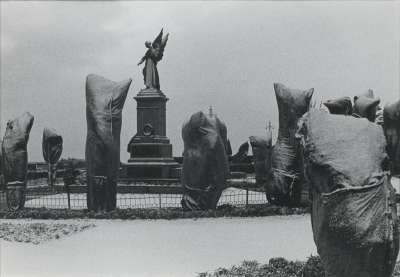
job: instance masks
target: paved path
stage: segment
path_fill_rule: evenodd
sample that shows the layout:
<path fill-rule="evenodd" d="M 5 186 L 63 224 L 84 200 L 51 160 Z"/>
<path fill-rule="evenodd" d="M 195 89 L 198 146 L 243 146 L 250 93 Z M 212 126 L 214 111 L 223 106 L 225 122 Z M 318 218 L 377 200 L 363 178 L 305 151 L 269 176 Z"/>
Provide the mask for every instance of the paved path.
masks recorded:
<path fill-rule="evenodd" d="M 312 238 L 310 219 L 309 215 L 299 216 L 280 216 L 256 218 L 221 218 L 215 219 L 145 220 L 126 221 L 120 220 L 87 220 L 96 224 L 95 228 L 65 238 L 36 245 L 4 241 L 0 239 L 1 247 L 1 276 L 137 276 L 141 277 L 148 276 L 160 277 L 165 276 L 196 276 L 196 273 L 215 269 L 221 266 L 227 267 L 239 263 L 245 259 L 265 262 L 272 257 L 281 256 L 291 259 L 305 260 L 310 254 L 317 254 Z M 2 220 L 9 222 L 14 220 Z"/>

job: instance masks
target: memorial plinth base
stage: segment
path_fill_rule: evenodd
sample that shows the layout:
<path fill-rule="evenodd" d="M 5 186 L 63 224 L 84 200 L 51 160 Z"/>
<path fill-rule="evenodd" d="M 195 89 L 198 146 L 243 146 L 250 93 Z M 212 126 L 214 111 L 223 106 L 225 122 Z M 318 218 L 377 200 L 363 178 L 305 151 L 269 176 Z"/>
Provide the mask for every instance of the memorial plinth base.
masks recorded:
<path fill-rule="evenodd" d="M 175 178 L 176 169 L 180 165 L 172 158 L 172 146 L 166 134 L 166 103 L 168 99 L 161 90 L 153 89 L 142 89 L 134 98 L 137 102 L 137 134 L 131 140 L 128 146 L 128 151 L 130 154 L 130 158 L 125 166 L 125 173 L 127 178 L 138 179 L 162 179 Z"/>
<path fill-rule="evenodd" d="M 175 162 L 172 158 L 167 159 L 163 159 L 157 158 L 159 159 L 144 158 L 142 159 L 139 158 L 135 159 L 130 159 L 126 165 L 126 174 L 128 178 L 139 179 L 166 179 L 177 178 L 180 176 L 176 176 L 175 170 L 179 167 L 179 164 Z"/>
<path fill-rule="evenodd" d="M 157 137 L 149 138 L 139 137 L 137 136 L 132 139 L 128 147 L 131 157 L 126 165 L 126 174 L 127 178 L 140 179 L 162 179 L 177 178 L 175 169 L 181 166 L 172 158 L 172 146 L 169 142 L 168 138 Z"/>
<path fill-rule="evenodd" d="M 129 147 L 129 151 L 131 154 L 131 158 L 127 161 L 129 162 L 133 161 L 138 158 L 161 158 L 163 159 L 168 158 L 172 159 L 172 145 L 168 143 L 151 143 L 145 142 L 143 143 L 131 143 Z"/>

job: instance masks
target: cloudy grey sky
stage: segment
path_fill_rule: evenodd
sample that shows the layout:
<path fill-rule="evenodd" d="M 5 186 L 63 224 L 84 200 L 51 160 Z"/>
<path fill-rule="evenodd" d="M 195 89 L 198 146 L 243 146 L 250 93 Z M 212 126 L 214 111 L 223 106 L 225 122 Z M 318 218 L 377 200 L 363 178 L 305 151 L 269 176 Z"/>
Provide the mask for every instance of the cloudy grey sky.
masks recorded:
<path fill-rule="evenodd" d="M 145 52 L 144 41 L 153 39 L 162 27 L 171 34 L 163 59 L 158 66 L 162 90 L 171 99 L 167 104 L 167 134 L 173 145 L 175 155 L 180 155 L 183 145 L 180 134 L 182 122 L 197 110 L 207 111 L 210 104 L 228 127 L 228 133 L 234 150 L 251 135 L 263 135 L 268 119 L 277 127 L 278 114 L 272 82 L 281 82 L 293 88 L 315 88 L 314 97 L 318 101 L 339 96 L 352 96 L 372 88 L 384 104 L 399 99 L 399 68 L 400 2 L 223 2 L 36 2 L 25 2 L 1 2 L 1 136 L 3 136 L 7 119 L 15 117 L 27 110 L 36 116 L 29 143 L 30 160 L 41 161 L 41 139 L 44 126 L 56 128 L 64 137 L 64 157 L 84 157 L 86 131 L 85 110 L 85 79 L 88 74 L 95 73 L 115 81 L 131 77 L 133 81 L 124 107 L 121 140 L 121 160 L 126 161 L 129 156 L 125 148 L 136 131 L 136 103 L 132 97 L 143 87 L 141 67 L 135 66 Z"/>

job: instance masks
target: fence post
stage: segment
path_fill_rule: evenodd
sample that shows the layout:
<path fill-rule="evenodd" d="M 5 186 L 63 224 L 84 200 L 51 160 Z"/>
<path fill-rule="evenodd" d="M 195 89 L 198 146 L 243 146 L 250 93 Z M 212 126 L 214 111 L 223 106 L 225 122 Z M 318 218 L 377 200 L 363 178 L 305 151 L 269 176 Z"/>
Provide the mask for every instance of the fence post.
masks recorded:
<path fill-rule="evenodd" d="M 72 209 L 71 208 L 70 193 L 69 184 L 68 182 L 64 182 L 65 187 L 67 195 L 67 199 L 68 209 Z"/>
<path fill-rule="evenodd" d="M 246 190 L 246 207 L 248 206 L 248 202 L 249 198 L 248 200 L 249 195 L 249 191 L 247 187 Z"/>
<path fill-rule="evenodd" d="M 159 209 L 163 208 L 162 207 L 161 202 L 161 195 L 159 192 Z"/>

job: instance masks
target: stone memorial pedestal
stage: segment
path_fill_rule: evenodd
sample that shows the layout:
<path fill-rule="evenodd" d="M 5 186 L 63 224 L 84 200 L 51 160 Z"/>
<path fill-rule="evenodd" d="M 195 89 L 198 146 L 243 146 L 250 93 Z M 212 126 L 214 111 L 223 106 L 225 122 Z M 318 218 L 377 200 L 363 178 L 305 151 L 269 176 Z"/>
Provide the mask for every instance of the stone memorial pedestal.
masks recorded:
<path fill-rule="evenodd" d="M 134 98 L 137 102 L 137 133 L 130 141 L 127 149 L 130 154 L 130 158 L 126 166 L 126 174 L 128 178 L 143 179 L 152 179 L 177 178 L 174 173 L 179 165 L 173 158 L 172 153 L 172 146 L 166 134 L 166 103 L 168 99 L 161 90 L 153 89 L 142 89 Z"/>

